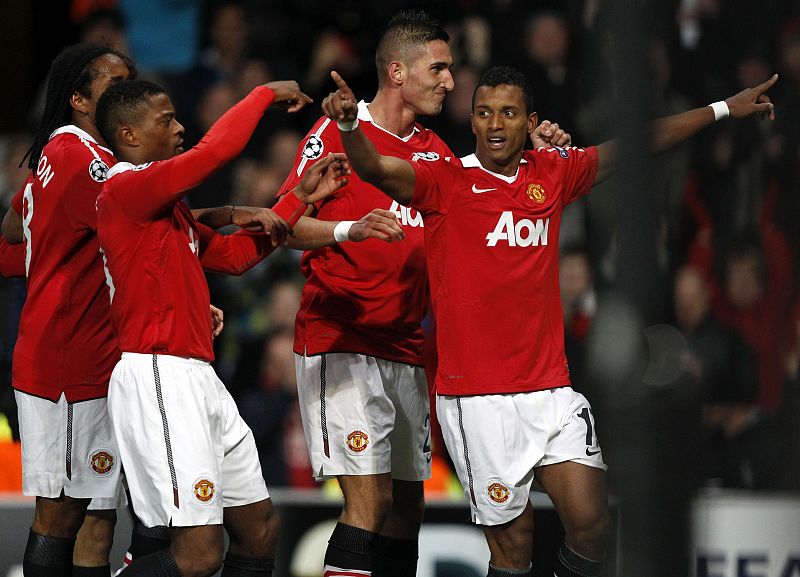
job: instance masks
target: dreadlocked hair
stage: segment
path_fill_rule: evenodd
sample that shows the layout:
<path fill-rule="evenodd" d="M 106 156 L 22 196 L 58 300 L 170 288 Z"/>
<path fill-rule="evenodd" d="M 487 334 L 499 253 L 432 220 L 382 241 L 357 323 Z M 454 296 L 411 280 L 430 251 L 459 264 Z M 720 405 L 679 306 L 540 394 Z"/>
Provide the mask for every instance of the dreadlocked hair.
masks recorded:
<path fill-rule="evenodd" d="M 90 64 L 96 59 L 108 54 L 117 56 L 125 62 L 130 72 L 130 77 L 135 77 L 135 68 L 132 61 L 125 55 L 107 46 L 87 43 L 79 43 L 70 46 L 61 51 L 51 64 L 47 85 L 45 109 L 39 126 L 35 134 L 33 144 L 20 164 L 21 167 L 27 157 L 30 170 L 36 169 L 43 149 L 54 130 L 70 122 L 72 113 L 70 98 L 75 91 L 86 96 L 91 96 L 91 83 L 99 74 Z"/>

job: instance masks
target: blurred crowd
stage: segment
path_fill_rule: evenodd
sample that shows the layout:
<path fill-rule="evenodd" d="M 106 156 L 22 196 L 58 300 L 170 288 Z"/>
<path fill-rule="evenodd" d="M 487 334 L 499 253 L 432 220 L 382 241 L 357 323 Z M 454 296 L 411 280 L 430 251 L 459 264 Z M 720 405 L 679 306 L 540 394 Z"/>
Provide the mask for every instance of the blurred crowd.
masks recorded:
<path fill-rule="evenodd" d="M 654 161 L 645 194 L 658 224 L 651 237 L 659 277 L 645 321 L 670 338 L 656 339 L 650 362 L 670 368 L 660 372 L 660 386 L 689 392 L 697 409 L 698 437 L 693 460 L 698 485 L 768 489 L 800 489 L 800 480 L 780 465 L 800 450 L 800 292 L 798 288 L 800 237 L 800 1 L 772 0 L 756 7 L 743 0 L 668 0 L 646 7 L 648 38 L 646 50 L 652 116 L 663 116 L 717 101 L 779 73 L 782 77 L 770 95 L 776 104 L 776 122 L 722 122 Z M 318 104 L 333 87 L 328 71 L 339 70 L 359 97 L 370 100 L 378 84 L 373 55 L 379 31 L 400 7 L 423 7 L 444 21 L 450 34 L 456 86 L 439 118 L 421 119 L 462 156 L 475 150 L 469 123 L 472 92 L 482 71 L 493 64 L 510 64 L 524 71 L 532 83 L 539 118 L 555 121 L 571 133 L 575 145 L 597 144 L 614 135 L 621 110 L 614 108 L 617 71 L 609 57 L 615 36 L 613 3 L 608 0 L 468 0 L 307 2 L 112 0 L 72 0 L 70 16 L 76 39 L 110 44 L 132 55 L 142 76 L 162 83 L 172 96 L 189 143 L 196 142 L 215 120 L 254 86 L 274 79 L 295 78 L 316 103 L 295 116 L 269 112 L 242 156 L 188 195 L 192 206 L 242 205 L 269 206 L 291 167 L 298 144 L 320 113 Z M 211 277 L 212 302 L 225 310 L 225 330 L 216 342 L 216 368 L 254 431 L 268 485 L 313 487 L 297 404 L 292 350 L 294 318 L 302 285 L 298 252 L 283 249 L 241 278 Z M 587 351 L 604 292 L 618 274 L 616 201 L 619 186 L 613 177 L 567 210 L 562 232 L 561 284 L 568 358 L 575 388 L 592 392 L 592 368 Z M 0 407 L 13 431 L 15 414 L 10 386 L 10 360 L 24 289 L 22 280 L 0 279 Z M 18 166 L 32 139 L 26 130 L 0 135 L 2 168 L 0 203 L 4 212 L 27 172 Z M 36 125 L 41 105 L 33 101 L 28 117 L 28 130 Z"/>

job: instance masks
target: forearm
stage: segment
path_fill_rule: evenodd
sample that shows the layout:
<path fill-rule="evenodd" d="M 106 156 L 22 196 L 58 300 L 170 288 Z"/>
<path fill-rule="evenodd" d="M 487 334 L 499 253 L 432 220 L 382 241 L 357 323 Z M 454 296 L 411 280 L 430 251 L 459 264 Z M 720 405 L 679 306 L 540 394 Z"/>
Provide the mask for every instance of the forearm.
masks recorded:
<path fill-rule="evenodd" d="M 2 221 L 2 235 L 9 244 L 18 244 L 23 242 L 23 234 L 22 217 L 13 207 L 9 207 Z"/>
<path fill-rule="evenodd" d="M 360 128 L 356 127 L 353 131 L 340 131 L 344 148 L 352 168 L 361 179 L 373 185 L 392 198 L 405 205 L 409 203 L 413 195 L 415 180 L 415 173 L 409 163 L 398 158 L 380 155 L 371 142 Z"/>
<path fill-rule="evenodd" d="M 266 235 L 249 233 L 244 231 L 239 231 L 233 234 L 225 236 L 216 233 L 207 247 L 201 258 L 201 264 L 206 271 L 223 273 L 238 276 L 250 269 L 269 255 L 274 249 Z"/>
<path fill-rule="evenodd" d="M 326 221 L 306 216 L 302 216 L 293 229 L 293 235 L 288 238 L 288 247 L 299 250 L 313 250 L 327 246 L 331 246 L 338 243 L 334 238 L 334 230 L 339 221 Z"/>
<path fill-rule="evenodd" d="M 650 144 L 652 152 L 659 153 L 665 151 L 679 143 L 684 141 L 715 122 L 714 110 L 710 106 L 706 106 L 682 113 L 658 119 L 652 123 Z"/>
<path fill-rule="evenodd" d="M 216 230 L 232 224 L 235 206 L 231 205 L 225 205 L 225 206 L 201 209 L 191 209 L 192 215 L 196 221 Z"/>

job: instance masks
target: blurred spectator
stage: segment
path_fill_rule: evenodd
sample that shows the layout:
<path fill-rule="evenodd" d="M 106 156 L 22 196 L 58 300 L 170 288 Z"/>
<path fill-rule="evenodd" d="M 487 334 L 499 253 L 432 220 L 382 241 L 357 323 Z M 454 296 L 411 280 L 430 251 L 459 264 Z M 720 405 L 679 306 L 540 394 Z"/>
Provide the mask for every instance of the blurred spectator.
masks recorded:
<path fill-rule="evenodd" d="M 89 13 L 82 21 L 80 27 L 80 41 L 108 46 L 127 55 L 129 50 L 124 19 L 118 10 L 112 9 L 98 10 Z"/>
<path fill-rule="evenodd" d="M 710 291 L 701 272 L 690 266 L 683 266 L 677 274 L 674 285 L 675 318 L 687 344 L 686 359 L 681 359 L 684 366 L 684 377 L 691 382 L 702 407 L 702 449 L 698 461 L 701 481 L 707 484 L 745 488 L 768 487 L 774 453 L 768 422 L 755 403 L 758 390 L 756 355 L 737 334 L 721 325 L 712 315 Z"/>
<path fill-rule="evenodd" d="M 562 249 L 559 261 L 559 282 L 564 319 L 565 349 L 569 366 L 570 378 L 574 387 L 581 392 L 585 392 L 585 360 L 587 341 L 591 324 L 597 308 L 597 297 L 593 284 L 593 276 L 588 256 L 582 247 L 574 246 Z"/>
<path fill-rule="evenodd" d="M 262 161 L 250 159 L 240 161 L 236 166 L 234 180 L 235 184 L 234 203 L 251 206 L 271 206 L 279 189 L 292 167 L 292 160 L 303 135 L 298 131 L 290 129 L 284 129 L 273 134 L 266 147 Z"/>
<path fill-rule="evenodd" d="M 274 332 L 265 340 L 259 374 L 256 382 L 241 395 L 238 404 L 242 416 L 253 431 L 265 480 L 269 486 L 315 487 L 304 438 L 297 395 L 293 349 L 293 329 Z"/>

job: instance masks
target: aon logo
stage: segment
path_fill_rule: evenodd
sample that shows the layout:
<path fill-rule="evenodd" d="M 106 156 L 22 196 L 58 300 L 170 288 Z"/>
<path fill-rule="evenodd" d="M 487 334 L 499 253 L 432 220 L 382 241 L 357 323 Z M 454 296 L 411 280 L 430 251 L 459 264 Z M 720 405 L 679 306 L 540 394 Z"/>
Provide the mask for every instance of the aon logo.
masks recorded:
<path fill-rule="evenodd" d="M 422 216 L 415 210 L 413 210 L 408 207 L 400 205 L 397 201 L 393 201 L 389 209 L 389 211 L 393 212 L 403 226 L 420 227 L 424 227 Z"/>
<path fill-rule="evenodd" d="M 528 219 L 522 219 L 515 222 L 512 211 L 504 211 L 500 217 L 493 231 L 486 235 L 487 246 L 496 246 L 499 241 L 505 241 L 511 246 L 546 246 L 548 242 L 548 236 L 549 218 L 544 220 L 538 219 L 534 222 Z"/>

